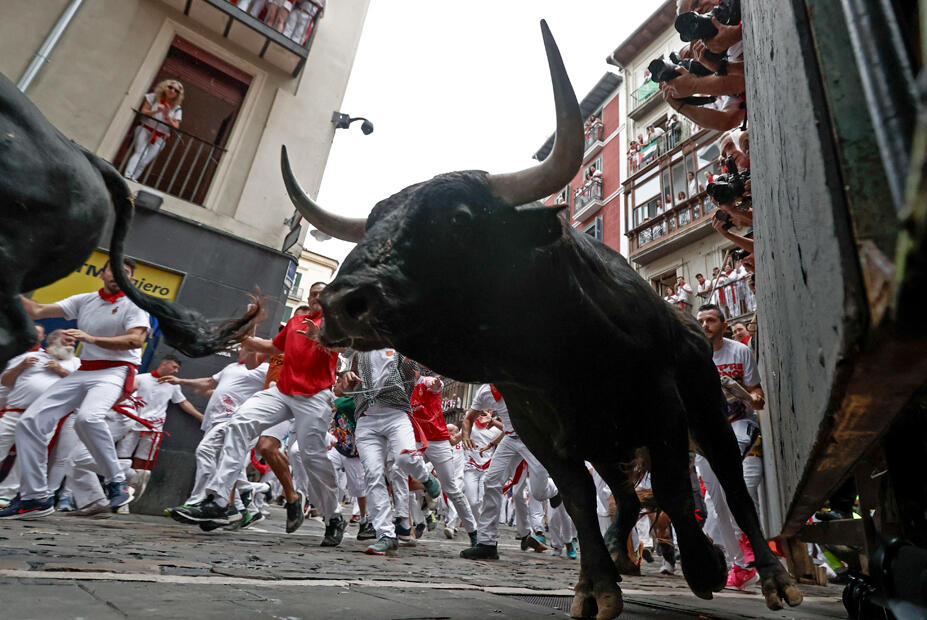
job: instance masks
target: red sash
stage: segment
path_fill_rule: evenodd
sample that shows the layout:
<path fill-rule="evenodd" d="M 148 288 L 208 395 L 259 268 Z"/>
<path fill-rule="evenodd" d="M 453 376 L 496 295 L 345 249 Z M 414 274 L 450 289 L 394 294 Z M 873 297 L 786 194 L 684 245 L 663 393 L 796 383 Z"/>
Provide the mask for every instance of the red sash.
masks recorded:
<path fill-rule="evenodd" d="M 3 407 L 5 408 L 0 408 L 0 418 L 2 418 L 5 413 L 10 412 L 20 412 L 20 413 L 25 411 L 25 409 L 13 408 L 9 408 Z"/>
<path fill-rule="evenodd" d="M 511 481 L 503 487 L 502 492 L 503 494 L 508 492 L 509 489 L 517 484 L 520 480 L 523 474 L 527 467 L 527 464 L 525 460 L 522 460 L 517 467 L 515 471 Z"/>
<path fill-rule="evenodd" d="M 134 390 L 134 381 L 137 370 L 137 365 L 126 361 L 102 360 L 81 360 L 81 364 L 77 371 L 93 371 L 113 368 L 125 366 L 128 370 L 122 392 L 116 402 L 129 398 Z"/>

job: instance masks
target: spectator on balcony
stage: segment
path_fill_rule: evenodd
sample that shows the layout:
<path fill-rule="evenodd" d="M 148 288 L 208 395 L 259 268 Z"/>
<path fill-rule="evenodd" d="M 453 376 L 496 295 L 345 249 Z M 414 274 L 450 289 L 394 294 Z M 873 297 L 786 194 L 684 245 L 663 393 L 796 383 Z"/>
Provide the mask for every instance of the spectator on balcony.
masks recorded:
<path fill-rule="evenodd" d="M 267 11 L 264 20 L 266 24 L 281 33 L 283 33 L 286 21 L 289 14 L 293 8 L 293 0 L 267 0 Z"/>
<path fill-rule="evenodd" d="M 236 6 L 241 10 L 249 14 L 254 18 L 258 18 L 265 7 L 267 0 L 237 0 Z"/>
<path fill-rule="evenodd" d="M 673 305 L 677 305 L 677 299 L 674 290 L 672 286 L 666 286 L 664 290 L 665 290 L 664 300 L 668 303 Z"/>
<path fill-rule="evenodd" d="M 690 171 L 687 174 L 687 186 L 688 196 L 691 198 L 697 195 L 702 189 L 697 182 L 697 180 L 694 172 Z"/>
<path fill-rule="evenodd" d="M 592 186 L 593 184 L 602 182 L 602 172 L 598 170 L 595 164 L 592 164 L 587 170 L 585 175 L 584 184 L 584 189 Z"/>
<path fill-rule="evenodd" d="M 678 276 L 676 282 L 677 282 L 676 289 L 676 297 L 679 304 L 683 309 L 688 309 L 692 304 L 693 290 L 690 285 L 687 284 L 682 276 Z"/>
<path fill-rule="evenodd" d="M 660 127 L 654 124 L 650 124 L 647 128 L 647 138 L 648 144 L 653 142 L 663 135 L 664 135 L 665 131 Z"/>
<path fill-rule="evenodd" d="M 696 276 L 697 284 L 697 294 L 701 299 L 701 303 L 706 303 L 711 287 L 711 282 L 705 278 L 703 274 L 697 272 Z"/>
<path fill-rule="evenodd" d="M 137 181 L 145 169 L 159 154 L 171 136 L 171 128 L 179 128 L 182 118 L 183 85 L 178 80 L 168 79 L 160 82 L 151 93 L 146 94 L 141 107 L 142 121 L 135 131 L 132 154 L 129 158 L 125 170 L 125 176 L 133 181 Z"/>
<path fill-rule="evenodd" d="M 663 213 L 665 209 L 664 204 L 662 199 L 659 196 L 655 199 L 656 203 L 656 212 L 657 214 L 661 214 Z"/>
<path fill-rule="evenodd" d="M 300 0 L 295 8 L 290 14 L 286 21 L 283 31 L 283 35 L 289 38 L 299 45 L 305 45 L 308 38 L 309 32 L 316 22 L 323 17 L 326 0 Z"/>
<path fill-rule="evenodd" d="M 673 202 L 671 193 L 667 192 L 664 196 L 664 203 L 667 207 L 671 206 Z"/>
<path fill-rule="evenodd" d="M 685 201 L 687 197 L 685 192 L 683 191 L 679 191 L 677 197 L 677 204 L 678 204 Z"/>
<path fill-rule="evenodd" d="M 682 126 L 681 122 L 676 114 L 670 116 L 669 125 L 669 130 L 670 136 L 669 140 L 670 144 L 669 147 L 672 148 L 676 146 L 681 140 Z"/>

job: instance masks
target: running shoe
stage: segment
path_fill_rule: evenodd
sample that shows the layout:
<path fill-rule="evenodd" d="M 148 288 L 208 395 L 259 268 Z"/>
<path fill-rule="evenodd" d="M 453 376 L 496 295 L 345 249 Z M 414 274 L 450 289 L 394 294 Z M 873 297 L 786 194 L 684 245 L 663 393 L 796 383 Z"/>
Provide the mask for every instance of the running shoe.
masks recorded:
<path fill-rule="evenodd" d="M 399 541 L 405 543 L 414 543 L 414 539 L 412 537 L 412 533 L 411 528 L 403 526 L 401 519 L 397 517 L 394 520 L 394 528 Z"/>
<path fill-rule="evenodd" d="M 295 501 L 286 503 L 285 507 L 287 515 L 286 524 L 286 533 L 294 533 L 303 523 L 305 518 L 304 508 L 306 504 L 306 496 L 301 490 L 296 492 L 298 496 Z"/>
<path fill-rule="evenodd" d="M 0 511 L 0 519 L 23 519 L 36 518 L 49 515 L 55 511 L 54 506 L 54 496 L 39 500 L 33 499 L 26 500 L 20 499 L 18 495 L 11 501 L 7 507 Z"/>
<path fill-rule="evenodd" d="M 4 498 L 0 497 L 0 509 L 6 508 L 11 502 L 12 500 L 8 498 Z"/>
<path fill-rule="evenodd" d="M 225 513 L 227 518 L 225 523 L 218 521 L 212 521 L 200 522 L 199 525 L 200 529 L 207 532 L 223 527 L 227 526 L 231 529 L 239 529 L 242 518 L 242 514 L 237 510 L 233 504 L 230 504 L 226 509 Z"/>
<path fill-rule="evenodd" d="M 438 520 L 434 512 L 430 512 L 426 517 L 426 524 L 428 531 L 432 531 L 437 528 Z"/>
<path fill-rule="evenodd" d="M 357 540 L 372 540 L 376 538 L 376 531 L 374 527 L 371 522 L 367 521 L 368 522 L 361 523 L 359 529 L 357 536 Z"/>
<path fill-rule="evenodd" d="M 427 524 L 423 523 L 416 524 L 414 529 L 415 531 L 415 535 L 416 539 L 422 538 L 426 529 L 426 525 Z"/>
<path fill-rule="evenodd" d="M 456 533 L 456 529 L 451 527 L 452 526 L 446 526 L 443 531 L 444 535 L 449 539 L 453 539 L 455 537 Z"/>
<path fill-rule="evenodd" d="M 246 517 L 242 521 L 240 529 L 244 529 L 249 527 L 265 519 L 266 517 L 262 512 L 258 511 L 253 512 L 249 511 Z"/>
<path fill-rule="evenodd" d="M 437 499 L 441 494 L 441 485 L 437 478 L 432 474 L 423 484 L 424 489 L 428 499 L 429 508 L 433 508 Z"/>
<path fill-rule="evenodd" d="M 725 587 L 732 588 L 742 591 L 746 590 L 750 586 L 758 582 L 758 578 L 757 571 L 752 568 L 748 569 L 734 565 L 728 576 L 727 582 Z"/>
<path fill-rule="evenodd" d="M 546 537 L 544 532 L 540 530 L 536 530 L 538 531 L 535 531 L 534 535 L 541 543 L 546 545 L 547 543 Z"/>
<path fill-rule="evenodd" d="M 360 515 L 352 515 L 350 519 L 350 524 L 358 524 L 360 521 Z"/>
<path fill-rule="evenodd" d="M 642 551 L 642 557 L 644 561 L 651 564 L 654 560 L 652 552 L 650 549 L 645 547 Z"/>
<path fill-rule="evenodd" d="M 327 547 L 332 547 L 337 546 L 342 542 L 344 533 L 346 529 L 347 525 L 346 521 L 339 515 L 334 515 L 329 521 L 326 527 L 324 536 L 320 546 Z"/>
<path fill-rule="evenodd" d="M 227 515 L 227 508 L 219 505 L 215 501 L 214 496 L 210 495 L 204 500 L 198 504 L 188 507 L 179 507 L 171 510 L 171 516 L 176 520 L 183 523 L 192 524 L 197 524 L 208 521 L 218 521 L 225 525 L 229 523 Z"/>
<path fill-rule="evenodd" d="M 575 546 L 572 541 L 565 545 L 566 552 L 566 556 L 570 559 L 577 559 L 577 552 Z"/>
<path fill-rule="evenodd" d="M 468 532 L 468 537 L 470 541 L 472 547 L 477 545 L 477 531 L 475 530 L 472 532 Z"/>
<path fill-rule="evenodd" d="M 365 554 L 382 556 L 389 555 L 394 555 L 398 550 L 398 543 L 396 539 L 384 536 L 366 548 L 364 552 Z"/>
<path fill-rule="evenodd" d="M 132 501 L 133 497 L 125 481 L 111 481 L 103 484 L 104 492 L 111 508 L 117 508 Z"/>
<path fill-rule="evenodd" d="M 665 559 L 663 559 L 661 567 L 660 574 L 665 575 L 675 575 L 675 566 Z"/>
<path fill-rule="evenodd" d="M 547 550 L 546 541 L 543 540 L 543 537 L 540 537 L 535 534 L 529 534 L 521 539 L 521 550 L 526 552 L 529 548 L 539 553 Z"/>
<path fill-rule="evenodd" d="M 499 559 L 496 545 L 479 543 L 461 551 L 460 556 L 465 559 L 478 560 L 494 560 Z"/>
<path fill-rule="evenodd" d="M 67 513 L 72 512 L 75 510 L 74 502 L 72 497 L 68 495 L 64 495 L 59 498 L 57 504 L 55 508 L 57 512 Z"/>

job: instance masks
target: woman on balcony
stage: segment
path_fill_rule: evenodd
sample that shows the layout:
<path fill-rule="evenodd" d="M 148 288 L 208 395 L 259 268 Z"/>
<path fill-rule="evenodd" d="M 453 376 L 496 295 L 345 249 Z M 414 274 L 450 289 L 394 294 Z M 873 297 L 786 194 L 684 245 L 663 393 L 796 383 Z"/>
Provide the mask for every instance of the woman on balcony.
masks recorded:
<path fill-rule="evenodd" d="M 170 127 L 178 128 L 182 119 L 181 103 L 183 99 L 184 87 L 178 80 L 164 80 L 156 86 L 154 91 L 145 95 L 141 109 L 142 121 L 135 131 L 133 150 L 125 169 L 125 176 L 133 181 L 137 181 L 147 166 L 154 160 L 164 147 L 171 134 Z"/>

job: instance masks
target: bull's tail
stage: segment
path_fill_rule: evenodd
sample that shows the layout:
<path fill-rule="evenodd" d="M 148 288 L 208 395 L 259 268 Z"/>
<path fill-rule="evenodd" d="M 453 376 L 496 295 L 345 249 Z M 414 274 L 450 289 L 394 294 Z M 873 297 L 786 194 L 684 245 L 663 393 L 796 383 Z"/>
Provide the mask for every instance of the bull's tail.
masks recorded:
<path fill-rule="evenodd" d="M 113 275 L 120 288 L 132 302 L 157 318 L 167 343 L 188 357 L 202 357 L 231 347 L 251 332 L 254 326 L 263 316 L 262 302 L 254 297 L 246 312 L 238 318 L 219 320 L 207 319 L 196 311 L 143 294 L 132 283 L 123 269 L 117 268 L 124 261 L 124 243 L 133 218 L 134 204 L 128 186 L 115 168 L 92 153 L 82 149 L 89 162 L 99 171 L 110 194 L 115 210 L 115 220 L 110 245 L 110 257 Z"/>

